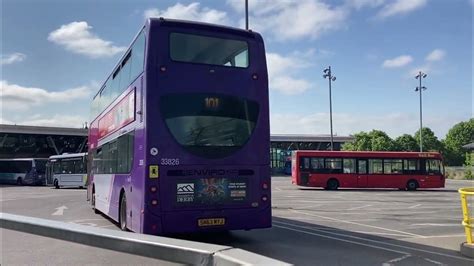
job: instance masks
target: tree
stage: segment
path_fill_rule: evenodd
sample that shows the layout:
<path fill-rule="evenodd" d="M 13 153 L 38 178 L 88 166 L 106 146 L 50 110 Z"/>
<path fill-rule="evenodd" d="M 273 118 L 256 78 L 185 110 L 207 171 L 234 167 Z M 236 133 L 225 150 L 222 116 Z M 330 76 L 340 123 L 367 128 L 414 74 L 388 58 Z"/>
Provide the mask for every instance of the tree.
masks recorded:
<path fill-rule="evenodd" d="M 431 129 L 423 126 L 422 130 L 423 134 L 422 139 L 422 143 L 423 151 L 432 151 L 443 152 L 444 148 L 442 142 L 440 142 Z M 419 150 L 420 130 L 419 130 L 415 133 L 414 137 L 416 140 L 418 144 L 418 149 L 416 150 Z"/>
<path fill-rule="evenodd" d="M 457 124 L 452 127 L 448 132 L 444 141 L 446 149 L 446 161 L 448 165 L 461 165 L 466 161 L 465 151 L 462 146 L 467 144 L 473 142 L 474 138 L 474 118 L 472 118 L 468 121 L 464 121 Z"/>
<path fill-rule="evenodd" d="M 354 141 L 352 142 L 345 143 L 342 148 L 343 150 L 358 151 L 391 151 L 395 149 L 395 144 L 393 140 L 384 132 L 379 130 L 373 130 L 370 132 L 359 132 L 354 135 Z"/>
<path fill-rule="evenodd" d="M 397 137 L 394 142 L 395 142 L 396 150 L 401 151 L 409 151 L 413 152 L 414 151 L 419 151 L 419 145 L 414 137 L 408 134 L 404 134 L 404 135 Z"/>

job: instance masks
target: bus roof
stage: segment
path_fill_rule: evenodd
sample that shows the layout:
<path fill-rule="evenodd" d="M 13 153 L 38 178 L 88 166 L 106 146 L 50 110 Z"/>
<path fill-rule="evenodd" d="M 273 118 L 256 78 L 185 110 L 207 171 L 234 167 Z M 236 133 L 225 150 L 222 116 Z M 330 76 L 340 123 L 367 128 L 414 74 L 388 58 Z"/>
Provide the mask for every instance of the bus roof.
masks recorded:
<path fill-rule="evenodd" d="M 297 156 L 306 156 L 337 157 L 344 157 L 367 158 L 375 158 L 373 157 L 382 158 L 433 158 L 442 159 L 441 153 L 435 152 L 399 152 L 377 151 L 329 151 L 307 150 L 300 150 L 294 151 Z"/>
<path fill-rule="evenodd" d="M 61 159 L 68 158 L 83 157 L 87 155 L 87 153 L 69 153 L 71 154 L 54 155 L 49 157 L 49 159 Z"/>

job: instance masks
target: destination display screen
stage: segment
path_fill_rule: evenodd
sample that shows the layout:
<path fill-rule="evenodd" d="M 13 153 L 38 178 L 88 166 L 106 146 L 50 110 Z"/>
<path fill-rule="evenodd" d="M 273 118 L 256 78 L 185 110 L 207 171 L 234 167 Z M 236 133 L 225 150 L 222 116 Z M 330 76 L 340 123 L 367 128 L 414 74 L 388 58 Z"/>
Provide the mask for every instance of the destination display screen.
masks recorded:
<path fill-rule="evenodd" d="M 179 205 L 213 205 L 237 203 L 245 202 L 247 200 L 248 192 L 248 182 L 247 178 L 195 178 L 197 179 L 179 180 L 176 184 L 176 203 Z"/>

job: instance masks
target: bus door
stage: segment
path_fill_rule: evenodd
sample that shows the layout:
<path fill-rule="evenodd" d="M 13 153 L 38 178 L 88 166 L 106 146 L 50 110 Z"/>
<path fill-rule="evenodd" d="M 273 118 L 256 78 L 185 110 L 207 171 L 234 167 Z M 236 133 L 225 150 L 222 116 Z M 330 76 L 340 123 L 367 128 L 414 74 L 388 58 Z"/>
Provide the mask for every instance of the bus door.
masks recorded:
<path fill-rule="evenodd" d="M 300 170 L 299 172 L 300 176 L 296 178 L 299 178 L 299 182 L 296 183 L 303 186 L 307 186 L 309 182 L 310 176 L 310 158 L 308 157 L 301 157 L 300 160 Z"/>
<path fill-rule="evenodd" d="M 364 188 L 368 187 L 368 160 L 366 159 L 358 159 L 357 161 L 357 165 L 358 183 L 358 187 Z"/>
<path fill-rule="evenodd" d="M 53 168 L 53 163 L 52 161 L 48 161 L 46 165 L 46 185 L 52 185 L 53 183 L 52 184 L 53 177 L 53 173 L 52 166 Z"/>

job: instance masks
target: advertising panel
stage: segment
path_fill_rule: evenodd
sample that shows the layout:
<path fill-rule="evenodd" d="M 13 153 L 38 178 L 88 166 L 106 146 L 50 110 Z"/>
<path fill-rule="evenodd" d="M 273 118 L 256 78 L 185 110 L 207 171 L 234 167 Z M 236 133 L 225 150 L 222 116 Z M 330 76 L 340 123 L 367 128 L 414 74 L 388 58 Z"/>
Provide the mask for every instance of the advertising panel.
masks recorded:
<path fill-rule="evenodd" d="M 135 117 L 135 90 L 133 90 L 127 95 L 115 106 L 105 115 L 99 120 L 99 139 L 100 139 L 114 132 L 124 126 L 134 121 Z"/>

